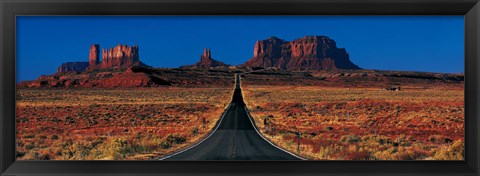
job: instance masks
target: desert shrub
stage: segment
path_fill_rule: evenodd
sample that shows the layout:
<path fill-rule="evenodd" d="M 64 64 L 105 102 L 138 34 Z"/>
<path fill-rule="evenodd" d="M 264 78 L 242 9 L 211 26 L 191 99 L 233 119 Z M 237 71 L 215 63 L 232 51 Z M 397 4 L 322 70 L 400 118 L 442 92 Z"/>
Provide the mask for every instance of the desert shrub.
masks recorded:
<path fill-rule="evenodd" d="M 326 146 L 324 147 L 318 147 L 315 152 L 314 152 L 319 159 L 329 159 L 330 156 L 330 154 L 331 156 L 333 151 L 331 146 Z"/>
<path fill-rule="evenodd" d="M 26 134 L 28 135 L 24 135 L 23 138 L 34 138 L 35 136 L 35 134 Z"/>
<path fill-rule="evenodd" d="M 450 145 L 439 149 L 434 155 L 433 158 L 435 160 L 463 160 L 464 158 L 464 142 L 460 140 L 457 140 Z"/>
<path fill-rule="evenodd" d="M 430 137 L 429 135 L 428 141 L 432 142 L 430 143 L 438 144 L 451 143 L 453 140 L 450 138 L 440 135 L 431 135 Z"/>
<path fill-rule="evenodd" d="M 109 151 L 106 153 L 106 157 L 109 158 L 116 160 L 126 157 L 128 155 L 128 151 L 127 147 L 128 143 L 127 139 L 123 138 L 118 138 L 114 139 L 110 139 L 105 143 L 104 150 Z"/>
<path fill-rule="evenodd" d="M 354 135 L 345 135 L 341 137 L 340 140 L 342 142 L 346 142 L 350 144 L 358 142 L 361 142 L 361 140 L 360 136 Z"/>
<path fill-rule="evenodd" d="M 377 140 L 380 145 L 388 145 L 393 143 L 391 139 L 387 137 L 379 137 Z"/>
<path fill-rule="evenodd" d="M 353 152 L 348 154 L 345 158 L 345 159 L 350 160 L 369 160 L 371 157 L 369 152 L 367 151 L 356 151 L 358 152 Z"/>
<path fill-rule="evenodd" d="M 52 155 L 48 149 L 46 150 L 42 150 L 37 156 L 38 158 L 36 159 L 43 160 L 49 160 L 53 157 L 51 157 Z"/>
<path fill-rule="evenodd" d="M 58 149 L 57 149 L 50 147 L 51 152 L 51 156 L 61 156 L 61 158 L 69 160 L 77 160 L 94 159 L 98 159 L 100 158 L 98 154 L 93 154 L 95 150 L 101 149 L 105 149 L 105 145 L 100 145 L 104 143 L 103 142 L 101 138 L 96 140 L 80 140 L 76 141 L 68 140 L 60 143 L 59 140 L 55 141 L 53 144 L 54 146 L 58 146 Z M 104 152 L 107 153 L 109 152 Z"/>
<path fill-rule="evenodd" d="M 192 130 L 192 134 L 195 135 L 199 134 L 198 133 L 198 129 L 199 131 L 198 127 L 194 127 Z"/>
<path fill-rule="evenodd" d="M 397 147 L 399 148 L 397 153 L 398 154 L 394 155 L 394 159 L 399 160 L 413 160 L 422 159 L 425 157 L 426 153 L 426 152 L 420 150 L 412 149 L 414 148 Z"/>
<path fill-rule="evenodd" d="M 164 141 L 160 143 L 160 146 L 164 149 L 168 149 L 172 146 L 171 145 L 169 142 L 165 141 Z"/>
<path fill-rule="evenodd" d="M 186 141 L 186 137 L 175 134 L 172 135 L 171 133 L 167 138 L 166 141 L 170 143 L 181 144 L 185 142 Z"/>
<path fill-rule="evenodd" d="M 394 146 L 409 146 L 410 144 L 407 138 L 403 133 L 402 135 L 400 135 L 396 138 L 394 142 Z"/>
<path fill-rule="evenodd" d="M 356 144 L 351 145 L 343 146 L 336 145 L 339 149 L 337 153 L 338 156 L 336 156 L 346 160 L 366 160 L 371 158 L 371 156 L 369 152 L 367 151 L 362 147 Z"/>
<path fill-rule="evenodd" d="M 31 150 L 31 149 L 35 148 L 35 147 L 34 143 L 27 143 L 29 144 L 25 145 L 25 147 L 27 150 Z"/>

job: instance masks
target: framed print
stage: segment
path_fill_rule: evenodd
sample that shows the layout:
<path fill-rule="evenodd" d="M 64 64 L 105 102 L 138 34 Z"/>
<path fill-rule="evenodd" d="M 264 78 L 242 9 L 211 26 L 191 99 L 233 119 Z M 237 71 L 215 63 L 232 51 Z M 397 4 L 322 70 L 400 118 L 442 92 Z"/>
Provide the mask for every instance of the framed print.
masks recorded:
<path fill-rule="evenodd" d="M 281 175 L 479 175 L 478 107 L 479 9 L 478 1 L 393 1 L 249 1 L 245 2 L 199 1 L 34 1 L 2 1 L 1 118 L 1 175 L 234 175 L 254 174 Z"/>

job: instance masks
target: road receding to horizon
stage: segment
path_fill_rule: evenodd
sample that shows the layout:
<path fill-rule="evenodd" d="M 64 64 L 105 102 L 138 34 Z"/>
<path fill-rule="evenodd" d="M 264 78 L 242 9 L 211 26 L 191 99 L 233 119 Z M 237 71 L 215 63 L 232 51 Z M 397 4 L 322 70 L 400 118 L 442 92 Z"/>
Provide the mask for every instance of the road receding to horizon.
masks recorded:
<path fill-rule="evenodd" d="M 240 85 L 240 76 L 236 74 L 235 88 L 231 103 L 220 119 L 214 130 L 207 138 L 187 149 L 162 158 L 160 160 L 301 160 L 303 159 L 289 152 L 275 146 L 260 135 L 254 126 L 252 121 L 250 118 L 243 100 Z"/>

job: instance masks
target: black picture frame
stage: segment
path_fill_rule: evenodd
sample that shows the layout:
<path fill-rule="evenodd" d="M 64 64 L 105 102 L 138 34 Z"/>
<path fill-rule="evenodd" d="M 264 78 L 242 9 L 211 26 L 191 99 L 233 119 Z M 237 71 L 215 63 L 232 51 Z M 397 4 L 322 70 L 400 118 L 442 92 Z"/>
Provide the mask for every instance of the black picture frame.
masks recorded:
<path fill-rule="evenodd" d="M 247 175 L 370 175 L 440 175 L 480 176 L 480 137 L 478 128 L 480 127 L 478 102 L 480 98 L 479 94 L 480 22 L 480 4 L 478 0 L 296 0 L 228 0 L 174 0 L 61 0 L 0 0 L 1 25 L 0 96 L 0 138 L 0 172 L 2 176 L 37 175 Z M 19 15 L 465 15 L 465 161 L 15 161 L 15 68 L 15 18 Z"/>

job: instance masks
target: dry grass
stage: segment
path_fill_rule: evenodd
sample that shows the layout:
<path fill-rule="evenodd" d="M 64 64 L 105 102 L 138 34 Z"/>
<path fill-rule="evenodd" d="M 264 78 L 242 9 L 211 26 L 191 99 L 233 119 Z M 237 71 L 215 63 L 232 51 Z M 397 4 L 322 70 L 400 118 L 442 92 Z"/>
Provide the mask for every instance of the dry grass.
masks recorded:
<path fill-rule="evenodd" d="M 413 87 L 402 87 L 402 91 L 385 91 L 378 88 L 354 88 L 307 86 L 260 86 L 244 85 L 243 90 L 246 103 L 257 125 L 265 136 L 278 145 L 297 154 L 297 131 L 302 133 L 300 149 L 299 154 L 310 159 L 323 160 L 463 160 L 464 122 L 464 96 L 463 87 L 455 88 L 420 89 Z"/>
<path fill-rule="evenodd" d="M 98 160 L 149 159 L 171 153 L 196 142 L 210 132 L 231 98 L 232 90 L 228 88 L 139 88 L 135 89 L 18 89 L 17 94 L 17 158 L 21 160 L 35 160 L 39 159 L 52 160 Z"/>

